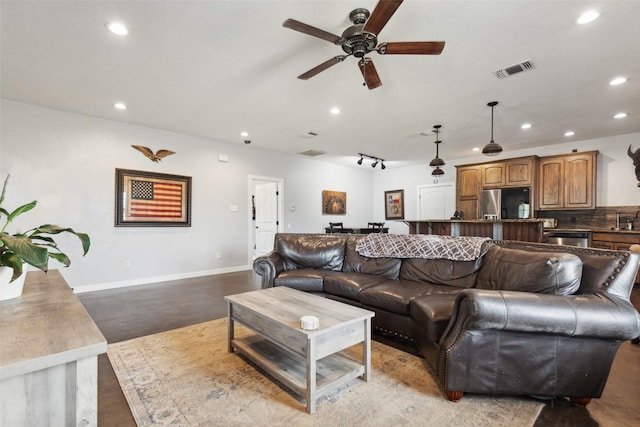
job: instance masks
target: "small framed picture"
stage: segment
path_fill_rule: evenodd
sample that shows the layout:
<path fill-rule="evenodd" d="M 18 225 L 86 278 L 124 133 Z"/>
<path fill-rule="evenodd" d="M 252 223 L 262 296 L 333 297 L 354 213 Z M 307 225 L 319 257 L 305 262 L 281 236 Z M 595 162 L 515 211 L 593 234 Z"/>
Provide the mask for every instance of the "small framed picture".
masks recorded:
<path fill-rule="evenodd" d="M 393 190 L 391 191 L 385 191 L 385 219 L 389 220 L 398 219 L 404 219 L 404 190 Z"/>
<path fill-rule="evenodd" d="M 122 169 L 116 169 L 115 214 L 115 226 L 159 226 L 163 227 L 172 226 L 191 226 L 191 177 Z"/>
<path fill-rule="evenodd" d="M 346 192 L 323 190 L 322 193 L 322 215 L 346 215 Z"/>

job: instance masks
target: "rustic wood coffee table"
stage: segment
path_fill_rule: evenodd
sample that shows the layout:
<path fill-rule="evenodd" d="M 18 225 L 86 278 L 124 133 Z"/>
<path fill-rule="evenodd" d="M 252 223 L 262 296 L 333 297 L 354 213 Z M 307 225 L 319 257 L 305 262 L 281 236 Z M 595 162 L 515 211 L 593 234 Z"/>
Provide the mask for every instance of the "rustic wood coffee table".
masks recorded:
<path fill-rule="evenodd" d="M 306 409 L 309 414 L 315 414 L 317 399 L 333 389 L 357 377 L 368 381 L 371 374 L 371 319 L 375 314 L 370 311 L 286 287 L 276 287 L 224 297 L 228 304 L 228 351 L 240 353 L 259 366 L 268 374 L 306 400 Z M 306 314 L 320 318 L 319 328 L 315 330 L 302 330 L 299 319 Z M 361 343 L 362 347 L 362 360 L 357 360 L 341 351 Z M 235 338 L 235 321 L 257 333 L 241 338 Z"/>

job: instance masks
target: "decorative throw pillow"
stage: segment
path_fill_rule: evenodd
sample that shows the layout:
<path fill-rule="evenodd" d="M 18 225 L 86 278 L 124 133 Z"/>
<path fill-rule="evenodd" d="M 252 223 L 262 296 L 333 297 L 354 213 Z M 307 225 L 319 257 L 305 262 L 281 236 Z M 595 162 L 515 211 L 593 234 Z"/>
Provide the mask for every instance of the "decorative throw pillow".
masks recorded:
<path fill-rule="evenodd" d="M 579 288 L 582 276 L 582 260 L 574 254 L 554 252 L 538 252 L 504 248 L 495 246 L 486 254 L 476 282 L 476 288 L 485 289 L 518 291 L 560 295 L 569 295 L 575 293 Z"/>

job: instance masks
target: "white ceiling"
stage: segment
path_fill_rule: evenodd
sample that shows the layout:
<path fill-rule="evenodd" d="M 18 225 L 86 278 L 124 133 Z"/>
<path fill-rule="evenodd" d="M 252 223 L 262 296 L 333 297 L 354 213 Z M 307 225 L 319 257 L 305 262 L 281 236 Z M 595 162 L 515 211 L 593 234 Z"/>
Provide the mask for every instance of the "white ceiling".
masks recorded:
<path fill-rule="evenodd" d="M 434 155 L 434 135 L 420 136 L 437 124 L 442 124 L 440 154 L 443 159 L 472 157 L 471 147 L 485 145 L 490 139 L 491 109 L 485 104 L 496 99 L 494 139 L 504 147 L 506 157 L 511 150 L 568 142 L 563 132 L 574 129 L 576 141 L 640 131 L 640 1 L 405 1 L 380 33 L 378 41 L 447 41 L 441 56 L 371 54 L 384 86 L 370 91 L 362 85 L 362 77 L 353 56 L 305 82 L 295 77 L 343 51 L 337 45 L 281 27 L 289 17 L 339 35 L 351 24 L 347 14 L 358 6 L 373 10 L 376 0 L 344 1 L 1 1 L 1 89 L 3 98 L 51 108 L 179 132 L 242 145 L 241 131 L 248 131 L 252 146 L 292 153 L 318 149 L 327 153 L 315 159 L 354 165 L 359 151 L 386 159 L 387 168 L 428 162 Z M 500 80 L 493 73 L 502 68 L 531 58 L 538 68 Z M 124 38 L 107 32 L 105 24 L 116 19 L 128 25 L 130 34 Z M 585 10 L 594 8 L 602 15 L 592 24 L 576 25 L 575 20 Z M 626 76 L 630 80 L 619 87 L 607 84 L 614 76 Z M 112 107 L 117 100 L 128 104 L 126 112 Z M 620 110 L 630 114 L 626 119 L 612 119 Z M 328 112 L 335 105 L 342 110 L 337 117 Z M 534 126 L 525 132 L 519 128 L 526 121 Z"/>

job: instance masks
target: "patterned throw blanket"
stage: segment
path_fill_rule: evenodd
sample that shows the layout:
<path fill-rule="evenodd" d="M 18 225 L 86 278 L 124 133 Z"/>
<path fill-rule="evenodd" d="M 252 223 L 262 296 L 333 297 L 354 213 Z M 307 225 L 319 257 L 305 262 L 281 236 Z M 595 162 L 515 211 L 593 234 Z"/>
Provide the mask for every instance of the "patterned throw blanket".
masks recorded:
<path fill-rule="evenodd" d="M 356 250 L 360 255 L 373 258 L 389 257 L 396 258 L 447 259 L 457 261 L 474 261 L 485 253 L 488 247 L 483 251 L 483 243 L 491 239 L 487 237 L 473 237 L 463 236 L 457 237 L 433 235 L 412 234 L 408 235 L 373 233 L 365 236 L 357 243 Z"/>

